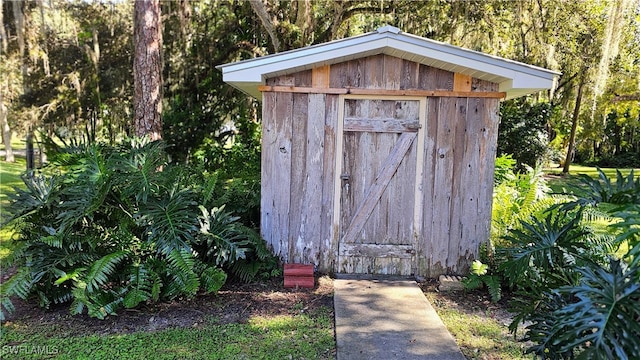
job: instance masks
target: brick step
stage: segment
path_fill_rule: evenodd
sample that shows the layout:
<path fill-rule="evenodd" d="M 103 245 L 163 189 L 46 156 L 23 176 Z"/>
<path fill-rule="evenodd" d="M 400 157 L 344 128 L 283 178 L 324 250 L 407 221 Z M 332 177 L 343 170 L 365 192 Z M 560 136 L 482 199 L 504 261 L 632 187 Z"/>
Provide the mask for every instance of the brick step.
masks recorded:
<path fill-rule="evenodd" d="M 284 274 L 285 278 L 288 277 L 314 277 L 314 272 L 313 265 L 295 264 L 284 264 Z"/>
<path fill-rule="evenodd" d="M 307 276 L 303 276 L 287 277 L 285 275 L 284 282 L 284 288 L 314 288 L 315 284 L 315 279 L 312 275 L 311 277 Z"/>

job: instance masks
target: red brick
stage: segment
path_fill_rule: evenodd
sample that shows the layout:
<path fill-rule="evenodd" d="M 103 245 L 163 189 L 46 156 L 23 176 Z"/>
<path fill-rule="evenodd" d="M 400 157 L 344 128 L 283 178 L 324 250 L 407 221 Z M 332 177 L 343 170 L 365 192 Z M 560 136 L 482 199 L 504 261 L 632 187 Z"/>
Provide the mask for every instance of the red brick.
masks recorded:
<path fill-rule="evenodd" d="M 313 277 L 314 273 L 313 265 L 295 264 L 284 264 L 284 277 L 295 276 L 309 276 Z"/>
<path fill-rule="evenodd" d="M 285 275 L 284 282 L 284 287 L 287 288 L 314 288 L 315 284 L 315 278 L 313 277 L 286 277 Z"/>

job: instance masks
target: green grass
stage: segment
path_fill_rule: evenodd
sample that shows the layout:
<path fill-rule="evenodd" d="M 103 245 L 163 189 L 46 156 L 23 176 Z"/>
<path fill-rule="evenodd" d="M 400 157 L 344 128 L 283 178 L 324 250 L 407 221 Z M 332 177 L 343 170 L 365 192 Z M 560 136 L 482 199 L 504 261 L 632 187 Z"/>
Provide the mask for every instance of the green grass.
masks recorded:
<path fill-rule="evenodd" d="M 533 355 L 524 355 L 525 345 L 515 340 L 513 335 L 509 333 L 508 326 L 497 319 L 491 311 L 487 309 L 484 314 L 476 311 L 461 310 L 456 304 L 449 301 L 444 301 L 437 295 L 427 292 L 425 294 L 449 331 L 453 336 L 461 350 L 467 359 L 480 359 L 529 360 L 534 359 Z"/>
<path fill-rule="evenodd" d="M 2 220 L 4 209 L 8 204 L 8 194 L 13 192 L 13 187 L 23 185 L 22 179 L 19 177 L 26 171 L 26 164 L 25 159 L 17 158 L 15 163 L 11 163 L 0 161 L 0 221 Z"/>
<path fill-rule="evenodd" d="M 219 325 L 214 320 L 200 327 L 163 330 L 155 332 L 142 332 L 101 336 L 95 335 L 84 335 L 80 336 L 67 334 L 67 330 L 56 326 L 24 327 L 14 324 L 3 325 L 0 343 L 1 359 L 41 359 L 54 357 L 58 359 L 234 359 L 333 359 L 335 350 L 331 316 L 327 313 L 320 313 L 313 317 L 305 314 L 277 316 L 272 318 L 254 317 L 246 324 L 231 324 Z"/>
<path fill-rule="evenodd" d="M 9 199 L 8 194 L 14 191 L 14 187 L 24 186 L 20 176 L 25 171 L 26 165 L 24 159 L 16 158 L 16 163 L 8 163 L 0 160 L 0 224 L 7 220 L 7 215 L 5 211 L 6 207 L 9 203 Z M 4 263 L 4 260 L 11 252 L 13 248 L 11 241 L 11 237 L 14 233 L 5 227 L 1 227 L 0 230 L 0 264 Z"/>
<path fill-rule="evenodd" d="M 25 149 L 26 147 L 26 140 L 25 136 L 17 135 L 14 132 L 11 141 L 11 145 L 12 149 L 16 150 L 17 149 Z M 4 142 L 0 142 L 0 150 L 4 150 L 5 148 Z"/>
<path fill-rule="evenodd" d="M 545 173 L 552 176 L 548 180 L 548 185 L 554 193 L 565 193 L 579 190 L 581 187 L 578 174 L 585 174 L 595 179 L 599 179 L 599 174 L 596 167 L 591 167 L 579 165 L 571 165 L 569 174 L 567 175 L 562 174 L 562 168 L 546 168 Z M 607 177 L 614 180 L 616 179 L 616 168 L 601 168 Z M 619 169 L 624 176 L 628 175 L 631 169 Z M 633 173 L 640 177 L 640 168 L 636 168 Z"/>

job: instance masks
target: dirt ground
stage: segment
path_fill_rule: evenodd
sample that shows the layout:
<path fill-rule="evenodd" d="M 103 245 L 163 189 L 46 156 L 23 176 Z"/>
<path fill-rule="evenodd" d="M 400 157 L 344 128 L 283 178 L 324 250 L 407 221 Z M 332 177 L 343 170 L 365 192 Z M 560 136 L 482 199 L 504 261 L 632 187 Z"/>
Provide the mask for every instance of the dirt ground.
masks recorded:
<path fill-rule="evenodd" d="M 143 331 L 154 331 L 170 328 L 197 327 L 202 324 L 213 320 L 220 324 L 231 323 L 245 323 L 253 316 L 271 316 L 312 312 L 324 306 L 333 313 L 333 283 L 329 277 L 321 277 L 316 280 L 316 287 L 312 289 L 284 289 L 281 278 L 261 283 L 245 284 L 237 282 L 228 283 L 215 295 L 199 295 L 192 299 L 181 299 L 171 302 L 158 304 L 137 309 L 120 310 L 117 316 L 110 316 L 104 320 L 95 319 L 85 315 L 70 316 L 68 304 L 54 307 L 47 310 L 39 308 L 36 303 L 26 302 L 19 299 L 14 300 L 16 311 L 8 316 L 6 322 L 15 322 L 25 326 L 54 325 L 69 336 L 91 334 L 102 335 Z"/>
<path fill-rule="evenodd" d="M 311 313 L 323 307 L 333 315 L 333 280 L 325 276 L 316 279 L 316 287 L 312 289 L 284 289 L 282 278 L 276 278 L 266 282 L 247 284 L 236 282 L 227 283 L 217 295 L 199 295 L 192 299 L 183 299 L 129 310 L 121 309 L 117 315 L 101 320 L 84 315 L 73 316 L 69 314 L 68 304 L 45 309 L 39 308 L 35 302 L 26 302 L 15 298 L 16 312 L 9 314 L 5 323 L 13 322 L 25 326 L 51 325 L 67 336 L 120 334 L 144 331 L 150 332 L 171 328 L 198 327 L 215 321 L 220 324 L 233 323 L 246 323 L 252 316 L 262 316 L 266 317 L 307 312 Z M 487 294 L 480 292 L 437 292 L 437 280 L 430 280 L 419 284 L 427 295 L 435 308 L 454 308 L 463 312 L 494 318 L 506 326 L 512 320 L 504 304 L 491 302 Z"/>

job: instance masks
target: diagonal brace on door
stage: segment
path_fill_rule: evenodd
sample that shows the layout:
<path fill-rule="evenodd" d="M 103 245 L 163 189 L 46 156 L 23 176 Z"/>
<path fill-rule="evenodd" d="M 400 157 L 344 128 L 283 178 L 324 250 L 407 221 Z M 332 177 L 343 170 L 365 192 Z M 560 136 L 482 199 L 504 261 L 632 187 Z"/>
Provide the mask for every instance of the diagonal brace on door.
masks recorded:
<path fill-rule="evenodd" d="M 404 132 L 401 136 L 383 165 L 365 196 L 363 201 L 356 211 L 351 222 L 344 235 L 343 241 L 348 242 L 353 242 L 356 236 L 362 229 L 382 195 L 386 189 L 391 179 L 397 170 L 407 152 L 410 148 L 417 135 L 417 132 Z"/>

